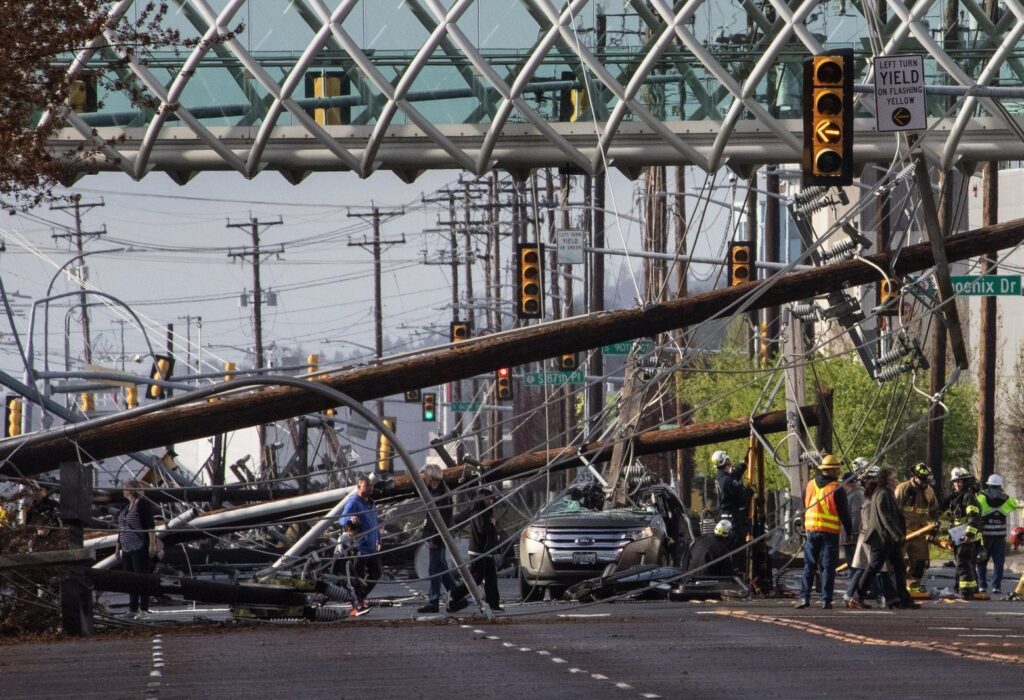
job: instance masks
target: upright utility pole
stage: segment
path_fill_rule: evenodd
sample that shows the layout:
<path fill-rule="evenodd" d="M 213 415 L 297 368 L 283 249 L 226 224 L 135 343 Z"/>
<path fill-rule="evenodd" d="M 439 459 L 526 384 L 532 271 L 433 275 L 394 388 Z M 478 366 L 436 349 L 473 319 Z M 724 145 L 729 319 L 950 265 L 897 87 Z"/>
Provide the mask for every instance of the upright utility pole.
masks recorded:
<path fill-rule="evenodd" d="M 234 259 L 251 259 L 253 276 L 253 316 L 255 351 L 255 369 L 261 369 L 265 368 L 265 362 L 262 331 L 262 290 L 260 274 L 261 263 L 264 256 L 280 255 L 284 253 L 284 248 L 281 244 L 271 249 L 261 248 L 261 231 L 274 225 L 279 225 L 283 223 L 280 217 L 275 221 L 262 221 L 251 216 L 249 221 L 244 223 L 227 223 L 228 228 L 248 229 L 251 237 L 251 248 L 245 248 L 237 251 L 229 250 L 228 257 Z"/>
<path fill-rule="evenodd" d="M 72 239 L 79 257 L 83 256 L 85 239 L 94 239 L 106 234 L 107 230 L 105 224 L 100 230 L 87 232 L 82 230 L 82 214 L 94 208 L 105 206 L 103 201 L 82 204 L 80 195 L 73 195 L 71 205 L 52 205 L 50 210 L 72 210 L 75 221 L 74 231 L 53 234 L 54 239 Z M 86 291 L 86 270 L 84 261 L 79 263 L 80 267 L 78 274 L 80 287 L 82 291 L 80 295 L 81 317 L 81 322 L 83 337 L 84 363 L 92 364 L 92 355 L 90 325 Z"/>
<path fill-rule="evenodd" d="M 375 333 L 375 356 L 378 363 L 382 360 L 383 353 L 382 285 L 381 278 L 381 259 L 382 247 L 406 243 L 404 233 L 400 239 L 381 240 L 381 217 L 391 218 L 404 214 L 404 209 L 387 210 L 383 211 L 374 204 L 369 212 L 348 212 L 348 217 L 370 220 L 373 228 L 373 241 L 351 242 L 347 243 L 349 247 L 359 247 L 370 251 L 373 257 L 374 271 L 374 311 Z M 376 402 L 376 409 L 378 416 L 383 417 L 384 413 L 383 401 L 379 398 Z"/>
<path fill-rule="evenodd" d="M 995 388 L 998 310 L 996 296 L 988 296 L 980 298 L 980 337 L 978 379 L 979 385 L 979 414 L 977 443 L 980 471 L 979 477 L 983 482 L 994 472 L 995 450 Z M 994 225 L 998 220 L 998 162 L 987 162 L 983 171 L 983 226 Z M 998 250 L 981 257 L 980 274 L 985 275 L 996 274 Z"/>
<path fill-rule="evenodd" d="M 261 230 L 284 223 L 280 217 L 275 221 L 262 221 L 250 215 L 250 221 L 243 223 L 226 223 L 228 228 L 248 229 L 251 237 L 251 248 L 244 248 L 237 251 L 229 250 L 228 257 L 232 259 L 251 259 L 253 275 L 253 317 L 255 364 L 255 369 L 260 370 L 265 367 L 262 327 L 262 291 L 260 272 L 263 256 L 280 255 L 285 251 L 281 244 L 269 250 L 261 248 Z M 257 426 L 257 435 L 261 476 L 264 476 L 266 465 L 264 445 L 266 430 L 263 424 Z"/>

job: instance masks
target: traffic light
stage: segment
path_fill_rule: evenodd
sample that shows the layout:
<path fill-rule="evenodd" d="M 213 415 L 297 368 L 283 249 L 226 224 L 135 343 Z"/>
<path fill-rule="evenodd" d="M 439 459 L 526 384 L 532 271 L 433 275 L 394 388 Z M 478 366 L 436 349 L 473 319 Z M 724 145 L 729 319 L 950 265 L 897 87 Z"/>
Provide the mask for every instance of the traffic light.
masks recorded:
<path fill-rule="evenodd" d="M 156 355 L 150 374 L 150 380 L 165 380 L 169 379 L 173 371 L 174 363 L 174 358 L 162 355 Z M 147 395 L 149 399 L 157 400 L 165 398 L 166 393 L 163 387 L 155 384 L 149 384 L 147 391 Z"/>
<path fill-rule="evenodd" d="M 896 301 L 900 296 L 899 285 L 899 281 L 894 278 L 880 280 L 877 291 L 879 311 L 880 315 L 891 316 L 898 315 L 899 311 L 899 306 Z"/>
<path fill-rule="evenodd" d="M 378 458 L 377 465 L 378 471 L 387 472 L 393 471 L 393 465 L 394 449 L 390 440 L 381 431 L 378 435 Z M 390 430 L 394 432 L 396 428 L 396 419 L 392 417 L 381 418 L 383 423 Z"/>
<path fill-rule="evenodd" d="M 845 186 L 853 184 L 853 85 L 854 67 L 852 50 L 843 49 L 814 56 L 804 60 L 803 103 L 804 130 L 802 168 L 802 185 L 807 186 Z"/>
<path fill-rule="evenodd" d="M 763 368 L 768 366 L 770 361 L 770 356 L 769 351 L 770 345 L 768 341 L 768 323 L 760 323 L 759 342 L 759 352 L 760 366 Z"/>
<path fill-rule="evenodd" d="M 22 400 L 12 395 L 8 395 L 5 400 L 5 437 L 14 437 L 22 434 L 22 410 L 23 404 Z"/>
<path fill-rule="evenodd" d="M 129 386 L 125 388 L 124 396 L 125 398 L 125 407 L 128 409 L 132 409 L 138 407 L 139 403 L 138 398 L 138 389 L 134 386 Z"/>
<path fill-rule="evenodd" d="M 309 354 L 307 357 L 307 374 L 316 374 L 319 370 L 319 354 Z"/>
<path fill-rule="evenodd" d="M 540 319 L 543 315 L 543 300 L 542 295 L 543 273 L 541 247 L 536 244 L 521 244 L 516 245 L 516 281 L 515 308 L 517 319 Z"/>
<path fill-rule="evenodd" d="M 572 371 L 578 368 L 578 358 L 576 353 L 565 353 L 560 356 L 559 365 L 559 369 Z"/>
<path fill-rule="evenodd" d="M 404 392 L 404 401 L 407 403 L 416 403 L 421 401 L 421 389 L 412 389 Z"/>
<path fill-rule="evenodd" d="M 80 396 L 80 401 L 79 403 L 81 411 L 86 414 L 95 411 L 95 406 L 94 395 L 90 392 L 83 392 Z"/>
<path fill-rule="evenodd" d="M 95 113 L 98 109 L 97 75 L 86 71 L 79 74 L 69 86 L 68 103 L 72 111 L 76 113 Z"/>
<path fill-rule="evenodd" d="M 587 91 L 582 88 L 568 88 L 561 89 L 558 114 L 558 122 L 576 122 L 580 120 L 589 108 L 589 99 Z M 562 81 L 576 80 L 576 74 L 571 71 L 563 71 L 560 76 Z"/>
<path fill-rule="evenodd" d="M 450 325 L 450 342 L 454 343 L 467 340 L 472 336 L 472 323 L 469 321 L 453 321 Z"/>
<path fill-rule="evenodd" d="M 498 401 L 508 401 L 514 399 L 513 384 L 512 386 L 510 368 L 500 368 L 495 372 L 496 392 Z"/>
<path fill-rule="evenodd" d="M 753 245 L 748 242 L 730 242 L 727 264 L 728 279 L 730 287 L 741 285 L 754 280 L 753 269 Z"/>
<path fill-rule="evenodd" d="M 432 392 L 424 392 L 422 395 L 421 405 L 422 411 L 422 421 L 429 422 L 436 422 L 437 420 L 436 404 L 437 394 Z"/>

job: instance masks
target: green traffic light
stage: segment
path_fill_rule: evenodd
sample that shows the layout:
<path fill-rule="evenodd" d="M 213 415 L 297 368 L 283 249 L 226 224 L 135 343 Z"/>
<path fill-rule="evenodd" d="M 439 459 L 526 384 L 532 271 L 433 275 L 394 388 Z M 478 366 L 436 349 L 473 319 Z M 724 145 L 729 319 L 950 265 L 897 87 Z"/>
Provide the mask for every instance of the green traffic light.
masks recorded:
<path fill-rule="evenodd" d="M 435 415 L 433 411 L 424 411 L 423 415 L 423 419 L 426 421 L 431 421 L 435 420 Z"/>

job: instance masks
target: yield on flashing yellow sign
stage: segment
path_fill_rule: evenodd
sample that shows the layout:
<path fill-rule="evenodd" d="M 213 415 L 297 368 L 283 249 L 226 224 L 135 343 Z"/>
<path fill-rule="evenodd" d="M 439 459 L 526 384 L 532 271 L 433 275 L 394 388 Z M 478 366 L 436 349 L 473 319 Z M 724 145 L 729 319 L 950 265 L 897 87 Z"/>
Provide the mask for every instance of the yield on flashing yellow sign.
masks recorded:
<path fill-rule="evenodd" d="M 967 296 L 1021 296 L 1021 275 L 969 275 L 967 276 L 951 276 L 952 285 L 956 294 Z"/>

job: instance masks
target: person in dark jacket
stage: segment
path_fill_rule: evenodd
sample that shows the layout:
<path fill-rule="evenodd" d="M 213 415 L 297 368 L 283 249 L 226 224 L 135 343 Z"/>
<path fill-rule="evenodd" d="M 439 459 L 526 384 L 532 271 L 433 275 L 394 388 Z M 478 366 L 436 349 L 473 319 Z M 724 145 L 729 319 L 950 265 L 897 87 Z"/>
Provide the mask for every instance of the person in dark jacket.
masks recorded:
<path fill-rule="evenodd" d="M 719 450 L 712 454 L 712 463 L 718 471 L 715 481 L 717 499 L 721 518 L 730 520 L 732 524 L 731 532 L 727 539 L 731 549 L 735 550 L 744 544 L 748 530 L 748 517 L 752 490 L 742 483 L 743 465 L 734 465 L 725 450 Z M 745 568 L 747 551 L 743 550 L 733 555 L 733 568 Z"/>
<path fill-rule="evenodd" d="M 498 547 L 500 539 L 494 508 L 496 501 L 496 492 L 490 486 L 481 488 L 474 502 L 470 507 L 456 515 L 456 522 L 470 521 L 469 555 L 471 560 L 470 571 L 477 584 L 484 583 L 484 594 L 488 605 L 494 611 L 503 611 L 500 601 L 494 551 Z M 461 601 L 469 593 L 464 583 L 451 593 L 452 601 Z"/>
<path fill-rule="evenodd" d="M 417 609 L 421 613 L 438 613 L 442 585 L 449 593 L 449 610 L 454 611 L 464 608 L 468 603 L 463 596 L 459 597 L 452 594 L 458 587 L 455 578 L 449 570 L 446 547 L 428 513 L 425 513 L 422 533 L 422 537 L 426 542 L 428 550 L 429 564 L 428 568 L 430 579 L 427 604 Z M 428 464 L 420 471 L 432 499 L 446 525 L 450 527 L 452 522 L 453 506 L 450 491 L 444 481 L 440 467 L 434 464 Z"/>
<path fill-rule="evenodd" d="M 690 559 L 687 571 L 698 570 L 697 575 L 731 577 L 736 574 L 731 559 L 728 555 L 731 550 L 730 544 L 732 524 L 729 520 L 723 519 L 716 524 L 714 532 L 701 535 L 694 542 L 690 550 Z"/>
<path fill-rule="evenodd" d="M 143 497 L 143 482 L 135 480 L 124 483 L 123 494 L 128 503 L 117 515 L 118 534 L 114 555 L 120 558 L 121 568 L 130 572 L 145 574 L 150 573 L 150 557 L 157 554 L 157 539 L 155 530 L 154 509 L 151 503 Z M 149 614 L 149 596 L 133 593 L 129 594 L 129 616 L 133 618 L 144 617 Z"/>
<path fill-rule="evenodd" d="M 863 600 L 871 580 L 888 564 L 891 568 L 896 581 L 896 600 L 887 603 L 888 608 L 919 608 L 920 606 L 911 599 L 906 584 L 906 567 L 902 552 L 906 531 L 906 522 L 901 508 L 895 497 L 897 482 L 894 471 L 887 468 L 880 470 L 877 478 L 878 486 L 872 494 L 864 525 L 865 540 L 870 552 L 868 566 L 860 583 L 848 602 L 848 607 L 861 609 L 869 607 Z"/>

